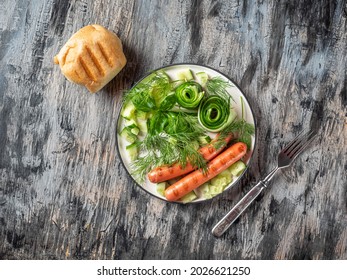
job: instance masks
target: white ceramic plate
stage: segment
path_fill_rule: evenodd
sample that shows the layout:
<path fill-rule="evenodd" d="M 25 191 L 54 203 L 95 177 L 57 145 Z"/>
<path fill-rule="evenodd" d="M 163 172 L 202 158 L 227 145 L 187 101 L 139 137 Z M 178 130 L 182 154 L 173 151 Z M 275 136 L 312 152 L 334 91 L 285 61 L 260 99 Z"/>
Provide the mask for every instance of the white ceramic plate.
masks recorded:
<path fill-rule="evenodd" d="M 154 71 L 161 70 L 166 72 L 172 80 L 177 79 L 177 73 L 188 68 L 194 73 L 202 72 L 206 72 L 210 78 L 217 76 L 229 81 L 232 86 L 227 89 L 233 99 L 232 104 L 237 113 L 238 117 L 241 117 L 242 113 L 241 97 L 242 97 L 244 106 L 244 117 L 247 122 L 255 126 L 255 122 L 252 110 L 246 98 L 238 86 L 222 73 L 209 67 L 193 64 L 175 64 L 157 69 Z M 117 134 L 117 142 L 118 150 L 124 166 L 130 175 L 139 186 L 152 195 L 158 198 L 165 200 L 165 197 L 161 196 L 156 190 L 156 184 L 151 183 L 148 179 L 143 183 L 138 182 L 131 174 L 130 160 L 126 153 L 125 148 L 129 143 Z M 252 140 L 252 146 L 246 157 L 245 163 L 248 165 L 252 157 L 255 145 L 255 138 L 253 135 Z M 119 133 L 124 126 L 124 119 L 120 115 L 122 108 L 119 109 L 117 129 Z M 238 180 L 242 177 L 246 170 L 237 178 L 236 178 L 226 187 L 224 191 L 228 190 L 237 183 Z M 189 203 L 195 203 L 207 200 L 206 198 L 200 197 L 199 198 Z M 139 79 L 138 83 L 145 79 L 149 74 L 140 80 Z"/>

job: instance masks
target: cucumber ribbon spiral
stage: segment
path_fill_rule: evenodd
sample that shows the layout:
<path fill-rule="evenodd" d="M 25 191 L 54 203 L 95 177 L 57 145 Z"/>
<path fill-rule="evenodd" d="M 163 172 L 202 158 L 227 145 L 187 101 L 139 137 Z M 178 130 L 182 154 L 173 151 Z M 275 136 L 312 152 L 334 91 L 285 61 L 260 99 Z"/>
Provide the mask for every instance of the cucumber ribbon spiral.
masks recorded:
<path fill-rule="evenodd" d="M 202 91 L 202 89 L 201 85 L 193 81 L 188 81 L 178 86 L 175 91 L 176 96 L 178 104 L 179 104 L 184 108 L 190 109 L 194 108 L 197 108 L 200 102 L 204 95 L 204 91 Z"/>
<path fill-rule="evenodd" d="M 229 100 L 226 100 L 217 95 L 213 95 L 203 100 L 199 107 L 198 116 L 200 124 L 207 130 L 211 132 L 217 132 L 221 130 L 231 123 L 235 119 L 236 115 L 235 111 L 231 109 Z"/>

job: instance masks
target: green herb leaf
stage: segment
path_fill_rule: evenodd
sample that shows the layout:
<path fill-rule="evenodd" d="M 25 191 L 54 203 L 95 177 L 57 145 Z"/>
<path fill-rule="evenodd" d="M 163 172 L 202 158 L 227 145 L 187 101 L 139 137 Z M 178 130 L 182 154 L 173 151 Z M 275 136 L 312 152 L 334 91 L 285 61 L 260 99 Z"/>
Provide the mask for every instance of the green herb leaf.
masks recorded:
<path fill-rule="evenodd" d="M 148 133 L 140 145 L 140 149 L 144 152 L 144 156 L 138 158 L 132 165 L 133 173 L 140 181 L 144 179 L 149 171 L 158 166 L 178 162 L 184 166 L 189 162 L 193 165 L 206 171 L 206 162 L 193 144 L 198 139 L 205 134 L 202 128 L 198 123 L 197 117 L 180 112 L 166 112 L 156 111 L 150 120 Z"/>
<path fill-rule="evenodd" d="M 156 107 L 155 101 L 154 100 L 147 91 L 141 91 L 134 95 L 131 100 L 133 103 L 136 109 L 141 111 L 148 112 L 153 111 Z"/>
<path fill-rule="evenodd" d="M 245 143 L 250 150 L 251 146 L 251 136 L 255 134 L 255 129 L 253 125 L 248 123 L 243 119 L 236 119 L 238 120 L 234 120 L 231 124 L 221 131 L 220 136 L 217 142 L 216 140 L 215 147 L 216 149 L 220 147 L 225 143 L 224 140 L 231 133 L 232 133 L 236 136 L 235 140 L 238 141 Z"/>
<path fill-rule="evenodd" d="M 164 100 L 160 103 L 159 110 L 163 111 L 167 111 L 171 109 L 175 105 L 177 100 L 176 101 L 176 97 L 175 94 L 171 94 L 167 96 L 166 96 Z"/>
<path fill-rule="evenodd" d="M 206 84 L 206 91 L 207 95 L 217 95 L 227 100 L 231 98 L 232 99 L 227 90 L 231 85 L 228 81 L 225 80 L 220 77 L 216 77 L 209 79 Z"/>

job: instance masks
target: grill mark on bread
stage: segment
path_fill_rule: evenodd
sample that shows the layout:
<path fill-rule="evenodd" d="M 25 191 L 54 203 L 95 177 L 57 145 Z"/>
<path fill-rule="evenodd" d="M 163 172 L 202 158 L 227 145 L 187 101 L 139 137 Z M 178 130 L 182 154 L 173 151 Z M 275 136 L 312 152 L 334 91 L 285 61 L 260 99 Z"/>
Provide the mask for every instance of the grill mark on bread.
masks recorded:
<path fill-rule="evenodd" d="M 113 64 L 111 59 L 107 54 L 104 47 L 100 42 L 97 42 L 97 46 L 99 47 L 101 53 L 111 68 L 112 66 L 113 68 Z"/>
<path fill-rule="evenodd" d="M 86 45 L 85 48 L 87 52 L 97 69 L 99 73 L 103 76 L 105 76 L 105 72 L 100 63 L 95 55 L 89 47 L 89 46 Z"/>
<path fill-rule="evenodd" d="M 76 77 L 77 75 L 78 80 L 81 80 L 81 78 L 78 72 L 77 71 L 76 69 L 75 72 L 74 70 Z"/>
<path fill-rule="evenodd" d="M 79 61 L 88 78 L 93 81 L 95 82 L 96 81 L 95 77 L 94 77 L 92 72 L 88 67 L 84 60 L 83 61 L 82 57 L 79 57 Z"/>

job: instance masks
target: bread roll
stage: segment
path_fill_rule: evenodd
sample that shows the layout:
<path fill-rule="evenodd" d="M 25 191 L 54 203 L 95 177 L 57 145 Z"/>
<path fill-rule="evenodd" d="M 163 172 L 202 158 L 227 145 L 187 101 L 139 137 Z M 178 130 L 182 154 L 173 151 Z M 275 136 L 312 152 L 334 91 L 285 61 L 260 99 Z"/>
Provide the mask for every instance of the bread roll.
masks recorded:
<path fill-rule="evenodd" d="M 54 62 L 60 65 L 61 70 L 67 79 L 78 84 L 84 85 L 90 92 L 94 93 L 98 91 L 102 88 L 119 73 L 126 63 L 126 59 L 122 49 L 122 45 L 121 41 L 114 33 L 99 25 L 89 25 L 84 27 L 74 34 L 66 43 L 54 58 Z"/>

